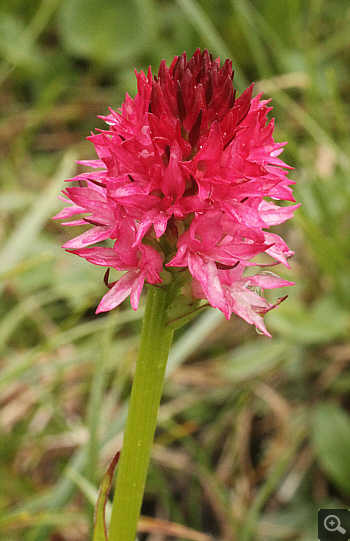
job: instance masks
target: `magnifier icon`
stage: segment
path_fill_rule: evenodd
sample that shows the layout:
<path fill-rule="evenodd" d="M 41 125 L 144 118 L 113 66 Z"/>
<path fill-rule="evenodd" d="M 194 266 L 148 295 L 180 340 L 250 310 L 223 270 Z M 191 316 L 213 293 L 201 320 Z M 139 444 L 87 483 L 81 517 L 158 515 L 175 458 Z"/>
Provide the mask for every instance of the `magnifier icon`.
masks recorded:
<path fill-rule="evenodd" d="M 329 515 L 325 518 L 324 523 L 324 525 L 327 530 L 331 532 L 338 531 L 343 534 L 347 532 L 346 531 L 341 525 L 340 520 L 336 515 Z"/>

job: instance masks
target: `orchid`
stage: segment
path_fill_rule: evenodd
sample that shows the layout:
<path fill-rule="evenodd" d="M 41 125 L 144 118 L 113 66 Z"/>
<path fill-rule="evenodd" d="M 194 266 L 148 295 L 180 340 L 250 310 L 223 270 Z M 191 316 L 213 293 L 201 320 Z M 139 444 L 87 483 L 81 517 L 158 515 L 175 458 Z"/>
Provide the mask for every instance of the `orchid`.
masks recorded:
<path fill-rule="evenodd" d="M 279 303 L 272 305 L 254 291 L 254 284 L 258 282 L 260 288 L 279 288 L 293 283 L 274 276 L 273 280 L 262 274 L 244 279 L 243 274 L 247 267 L 262 266 L 258 256 L 268 254 L 272 265 L 279 263 L 289 267 L 288 260 L 293 253 L 279 236 L 269 231 L 270 227 L 288 220 L 299 205 L 279 206 L 274 201 L 295 201 L 290 187 L 293 183 L 287 176 L 289 168 L 279 157 L 286 143 L 275 143 L 273 138 L 274 120 L 267 121 L 269 100 L 263 100 L 261 94 L 252 98 L 253 84 L 237 98 L 232 81 L 233 77 L 232 62 L 227 59 L 220 68 L 220 59 L 213 60 L 206 49 L 202 52 L 198 49 L 189 61 L 184 54 L 174 58 L 169 68 L 162 60 L 157 76 L 153 77 L 150 67 L 147 74 L 136 72 L 138 91 L 134 100 L 128 94 L 119 112 L 112 110 L 104 119 L 110 128 L 87 137 L 95 147 L 99 159 L 79 162 L 97 170 L 83 173 L 70 180 L 78 181 L 78 185 L 65 190 L 65 202 L 74 204 L 61 211 L 55 218 L 70 219 L 65 225 L 91 224 L 92 228 L 64 244 L 65 249 L 95 264 L 125 272 L 111 287 L 98 306 L 97 312 L 108 311 L 117 306 L 130 294 L 132 307 L 136 311 L 144 283 L 164 287 L 181 270 L 186 276 L 179 293 L 203 299 L 212 306 L 220 309 L 228 320 L 235 313 L 268 335 L 262 316 Z M 113 239 L 113 246 L 94 246 L 109 239 Z"/>
<path fill-rule="evenodd" d="M 98 159 L 79 162 L 93 169 L 73 178 L 76 184 L 64 190 L 63 201 L 70 204 L 56 216 L 70 226 L 93 226 L 63 246 L 66 250 L 96 265 L 107 268 L 104 280 L 109 290 L 99 303 L 96 312 L 107 312 L 118 306 L 129 296 L 132 308 L 137 311 L 143 286 L 147 284 L 148 294 L 116 483 L 108 541 L 134 541 L 146 480 L 167 361 L 175 329 L 183 325 L 206 306 L 218 307 L 228 320 L 234 313 L 270 337 L 262 317 L 282 302 L 284 297 L 271 304 L 262 295 L 263 290 L 293 285 L 266 268 L 280 263 L 289 269 L 289 259 L 293 254 L 283 239 L 269 229 L 291 218 L 298 205 L 278 206 L 277 201 L 295 202 L 288 173 L 291 168 L 279 158 L 285 144 L 273 140 L 274 121 L 266 118 L 271 109 L 261 95 L 253 97 L 253 84 L 237 98 L 233 85 L 232 61 L 226 60 L 220 68 L 220 60 L 198 49 L 188 61 L 185 53 L 174 58 L 169 68 L 162 60 L 157 76 L 136 72 L 138 91 L 134 99 L 127 95 L 121 109 L 102 117 L 109 126 L 107 130 L 99 130 L 87 138 L 94 144 Z M 98 503 L 94 539 L 107 539 L 103 513 L 104 505 Z M 109 282 L 110 269 L 123 272 L 115 282 Z M 106 475 L 111 480 L 115 459 Z M 105 478 L 103 485 L 111 483 Z"/>

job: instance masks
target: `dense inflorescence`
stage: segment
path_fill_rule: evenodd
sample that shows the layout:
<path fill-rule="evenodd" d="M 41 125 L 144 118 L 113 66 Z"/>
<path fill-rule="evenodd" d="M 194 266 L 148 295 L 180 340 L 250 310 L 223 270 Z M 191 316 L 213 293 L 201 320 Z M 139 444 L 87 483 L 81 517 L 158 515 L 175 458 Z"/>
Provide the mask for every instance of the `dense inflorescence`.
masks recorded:
<path fill-rule="evenodd" d="M 267 122 L 267 114 L 271 109 L 260 95 L 252 98 L 253 84 L 236 99 L 233 83 L 232 61 L 226 60 L 222 66 L 205 51 L 198 50 L 188 62 L 185 53 L 175 58 L 169 67 L 162 60 L 157 76 L 153 77 L 150 67 L 147 74 L 136 72 L 138 89 L 135 99 L 127 95 L 119 113 L 112 110 L 103 118 L 109 126 L 108 130 L 96 133 L 88 138 L 94 145 L 99 159 L 79 162 L 98 170 L 78 175 L 73 180 L 79 185 L 65 189 L 65 202 L 74 203 L 55 216 L 63 219 L 89 214 L 70 221 L 66 225 L 92 224 L 92 228 L 65 244 L 65 249 L 95 264 L 127 272 L 113 284 L 98 306 L 97 312 L 111 310 L 130 295 L 132 308 L 137 309 L 144 282 L 164 287 L 182 270 L 182 294 L 198 299 L 206 299 L 209 304 L 220 309 L 228 319 L 232 311 L 267 334 L 262 316 L 279 303 L 272 305 L 257 293 L 257 289 L 276 288 L 292 284 L 265 270 L 253 276 L 243 276 L 243 271 L 248 267 L 269 265 L 257 261 L 256 256 L 264 253 L 271 257 L 270 265 L 281 263 L 288 267 L 288 259 L 293 253 L 279 236 L 269 231 L 270 227 L 289 219 L 298 205 L 282 207 L 275 204 L 274 200 L 294 201 L 287 173 L 290 168 L 279 157 L 285 143 L 275 143 L 273 137 L 274 121 Z M 90 246 L 112 238 L 114 246 Z"/>

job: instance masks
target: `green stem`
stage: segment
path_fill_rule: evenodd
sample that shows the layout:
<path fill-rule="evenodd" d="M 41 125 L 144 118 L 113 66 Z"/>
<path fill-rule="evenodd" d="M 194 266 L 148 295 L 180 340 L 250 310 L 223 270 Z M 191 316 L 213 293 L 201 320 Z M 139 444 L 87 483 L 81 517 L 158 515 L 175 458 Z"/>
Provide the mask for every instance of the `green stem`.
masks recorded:
<path fill-rule="evenodd" d="M 109 532 L 109 541 L 134 541 L 141 507 L 156 424 L 158 410 L 160 402 L 167 360 L 174 332 L 165 326 L 165 319 L 166 311 L 171 299 L 172 294 L 171 286 L 168 290 L 157 288 L 149 289 L 145 314 L 143 323 L 140 346 L 131 394 L 127 421 L 124 434 L 124 440 L 117 475 L 116 486 Z"/>

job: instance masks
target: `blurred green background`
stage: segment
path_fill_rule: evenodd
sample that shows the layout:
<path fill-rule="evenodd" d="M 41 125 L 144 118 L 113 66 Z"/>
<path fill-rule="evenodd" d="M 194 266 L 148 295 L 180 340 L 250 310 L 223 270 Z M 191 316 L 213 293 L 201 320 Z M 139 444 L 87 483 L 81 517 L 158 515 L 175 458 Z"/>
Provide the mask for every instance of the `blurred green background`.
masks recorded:
<path fill-rule="evenodd" d="M 136 93 L 134 69 L 158 68 L 160 61 L 186 51 L 190 57 L 197 47 L 208 48 L 215 56 L 232 58 L 238 92 L 255 80 L 255 90 L 273 98 L 276 141 L 289 141 L 282 157 L 296 169 L 290 175 L 297 183 L 294 196 L 302 204 L 294 219 L 278 230 L 296 253 L 290 271 L 281 268 L 280 275 L 297 283 L 287 291 L 289 299 L 265 318 L 273 339 L 257 335 L 254 329 L 234 316 L 228 324 L 217 310 L 211 310 L 177 334 L 170 359 L 143 509 L 153 519 L 141 522 L 140 540 L 163 541 L 174 539 L 242 541 L 316 540 L 318 508 L 348 508 L 350 503 L 350 234 L 350 139 L 349 135 L 350 83 L 350 8 L 348 0 L 123 0 L 2 0 L 0 6 L 0 178 L 1 186 L 0 209 L 0 538 L 6 541 L 89 541 L 95 493 L 107 464 L 120 445 L 136 355 L 144 301 L 138 313 L 132 311 L 128 300 L 113 312 L 95 317 L 94 311 L 105 290 L 102 280 L 103 270 L 65 252 L 59 247 L 76 233 L 49 219 L 63 206 L 58 197 L 66 179 L 77 173 L 76 159 L 94 158 L 93 146 L 84 139 L 94 128 L 105 128 L 98 116 L 120 107 L 126 92 Z M 191 528 L 187 532 L 169 522 Z"/>

